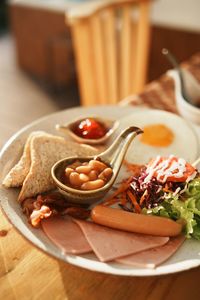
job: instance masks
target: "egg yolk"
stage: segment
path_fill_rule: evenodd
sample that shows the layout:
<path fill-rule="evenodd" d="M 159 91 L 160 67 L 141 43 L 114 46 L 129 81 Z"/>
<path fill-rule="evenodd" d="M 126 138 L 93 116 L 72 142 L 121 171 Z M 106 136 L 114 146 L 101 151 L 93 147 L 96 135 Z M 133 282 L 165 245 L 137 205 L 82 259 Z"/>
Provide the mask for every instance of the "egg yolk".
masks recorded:
<path fill-rule="evenodd" d="M 151 125 L 145 126 L 143 129 L 144 133 L 143 134 L 141 137 L 141 142 L 145 144 L 147 144 L 151 146 L 162 147 L 166 147 L 173 143 L 174 138 L 174 134 L 171 129 L 166 126 L 162 124 L 153 124 Z"/>

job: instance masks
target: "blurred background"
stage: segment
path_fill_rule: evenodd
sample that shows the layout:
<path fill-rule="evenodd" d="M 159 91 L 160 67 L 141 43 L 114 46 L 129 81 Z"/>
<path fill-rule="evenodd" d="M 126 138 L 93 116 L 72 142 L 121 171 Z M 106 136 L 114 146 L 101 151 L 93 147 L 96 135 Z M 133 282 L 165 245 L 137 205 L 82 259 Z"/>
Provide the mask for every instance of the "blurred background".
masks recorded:
<path fill-rule="evenodd" d="M 24 98 L 23 107 L 29 107 L 34 104 L 35 107 L 40 106 L 40 111 L 46 113 L 65 108 L 80 105 L 80 100 L 74 54 L 70 29 L 66 24 L 66 12 L 81 3 L 90 1 L 44 0 L 23 0 L 19 1 L 13 0 L 8 1 L 0 0 L 0 96 L 1 106 L 10 104 L 9 108 L 16 109 Z M 168 69 L 172 67 L 161 54 L 161 50 L 164 46 L 171 50 L 180 61 L 186 60 L 189 57 L 200 50 L 200 20 L 199 16 L 200 8 L 200 0 L 156 0 L 151 2 L 150 21 L 151 19 L 151 30 L 148 59 L 147 77 L 146 82 L 156 79 Z M 31 112 L 33 118 L 39 115 L 37 112 L 34 116 L 34 106 Z"/>

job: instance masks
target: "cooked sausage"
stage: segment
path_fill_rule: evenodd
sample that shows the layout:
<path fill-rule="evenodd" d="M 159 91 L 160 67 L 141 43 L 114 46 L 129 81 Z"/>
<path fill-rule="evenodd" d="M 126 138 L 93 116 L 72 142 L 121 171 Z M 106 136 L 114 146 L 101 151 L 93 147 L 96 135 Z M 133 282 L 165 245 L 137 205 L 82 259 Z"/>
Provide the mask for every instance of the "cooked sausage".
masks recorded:
<path fill-rule="evenodd" d="M 92 220 L 96 223 L 109 227 L 126 231 L 132 232 L 152 235 L 159 236 L 176 236 L 180 234 L 182 230 L 182 225 L 170 219 L 162 217 L 149 215 L 139 214 L 128 212 L 118 209 L 111 208 L 98 205 L 92 209 L 91 216 Z"/>

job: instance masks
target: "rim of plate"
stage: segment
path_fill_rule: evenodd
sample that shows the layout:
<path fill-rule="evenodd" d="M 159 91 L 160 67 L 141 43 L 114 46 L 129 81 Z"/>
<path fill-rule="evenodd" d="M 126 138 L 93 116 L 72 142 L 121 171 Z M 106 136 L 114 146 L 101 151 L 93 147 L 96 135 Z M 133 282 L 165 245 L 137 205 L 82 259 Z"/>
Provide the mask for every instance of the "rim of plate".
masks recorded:
<path fill-rule="evenodd" d="M 65 255 L 61 252 L 59 248 L 55 247 L 51 249 L 48 248 L 43 241 L 40 244 L 37 237 L 34 242 L 30 235 L 30 231 L 32 237 L 33 233 L 28 229 L 28 225 L 29 224 L 25 225 L 23 223 L 18 223 L 18 219 L 13 218 L 10 214 L 10 211 L 8 205 L 9 200 L 9 196 L 5 196 L 0 198 L 0 203 L 3 212 L 9 221 L 25 239 L 40 250 L 41 250 L 46 254 L 58 259 L 76 266 L 84 268 L 93 271 L 117 275 L 128 276 L 150 276 L 161 275 L 184 271 L 196 267 L 200 266 L 200 259 L 188 259 L 184 261 L 180 262 L 176 262 L 166 265 L 162 265 L 154 269 L 140 268 L 128 266 L 117 263 L 103 263 L 96 260 L 90 258 L 90 255 L 85 255 L 85 257 L 73 255 Z M 115 108 L 120 110 L 120 114 L 129 115 L 139 112 L 149 111 L 158 113 L 162 112 L 176 116 L 175 114 L 161 110 L 153 109 L 139 108 L 131 107 L 129 106 L 125 107 L 121 107 L 114 105 L 108 105 L 104 106 L 83 107 L 77 107 L 69 109 L 59 111 L 48 115 L 38 119 L 25 126 L 14 134 L 5 144 L 2 148 L 0 155 L 0 163 L 3 156 L 9 149 L 12 143 L 16 142 L 19 137 L 24 133 L 29 131 L 33 127 L 49 119 L 49 118 L 53 118 L 62 114 L 70 112 L 87 113 L 88 110 L 95 110 L 101 108 L 101 110 L 111 108 L 112 110 Z M 196 133 L 191 124 L 178 116 L 177 116 L 185 122 L 192 130 L 198 141 L 197 133 Z M 21 224 L 23 224 L 22 227 L 24 226 L 23 231 L 20 227 Z M 0 193 L 4 190 L 0 186 Z"/>

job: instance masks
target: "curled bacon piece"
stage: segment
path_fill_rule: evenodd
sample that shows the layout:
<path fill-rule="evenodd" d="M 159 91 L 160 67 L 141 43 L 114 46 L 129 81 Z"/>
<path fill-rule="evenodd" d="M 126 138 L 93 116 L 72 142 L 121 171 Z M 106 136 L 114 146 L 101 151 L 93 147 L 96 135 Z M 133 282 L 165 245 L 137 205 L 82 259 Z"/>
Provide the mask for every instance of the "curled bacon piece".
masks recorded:
<path fill-rule="evenodd" d="M 28 217 L 29 221 L 33 227 L 37 227 L 40 225 L 40 221 L 45 218 L 51 217 L 55 215 L 68 215 L 74 218 L 83 219 L 87 219 L 90 215 L 90 210 L 86 208 L 74 203 L 70 203 L 61 195 L 55 192 L 56 193 L 50 193 L 43 195 L 39 195 L 35 198 L 28 198 L 24 200 L 21 204 L 23 213 Z"/>
<path fill-rule="evenodd" d="M 52 212 L 48 206 L 44 205 L 42 205 L 40 209 L 34 209 L 30 216 L 30 221 L 33 227 L 38 227 L 40 223 L 41 220 L 45 218 L 47 218 L 51 216 Z"/>

